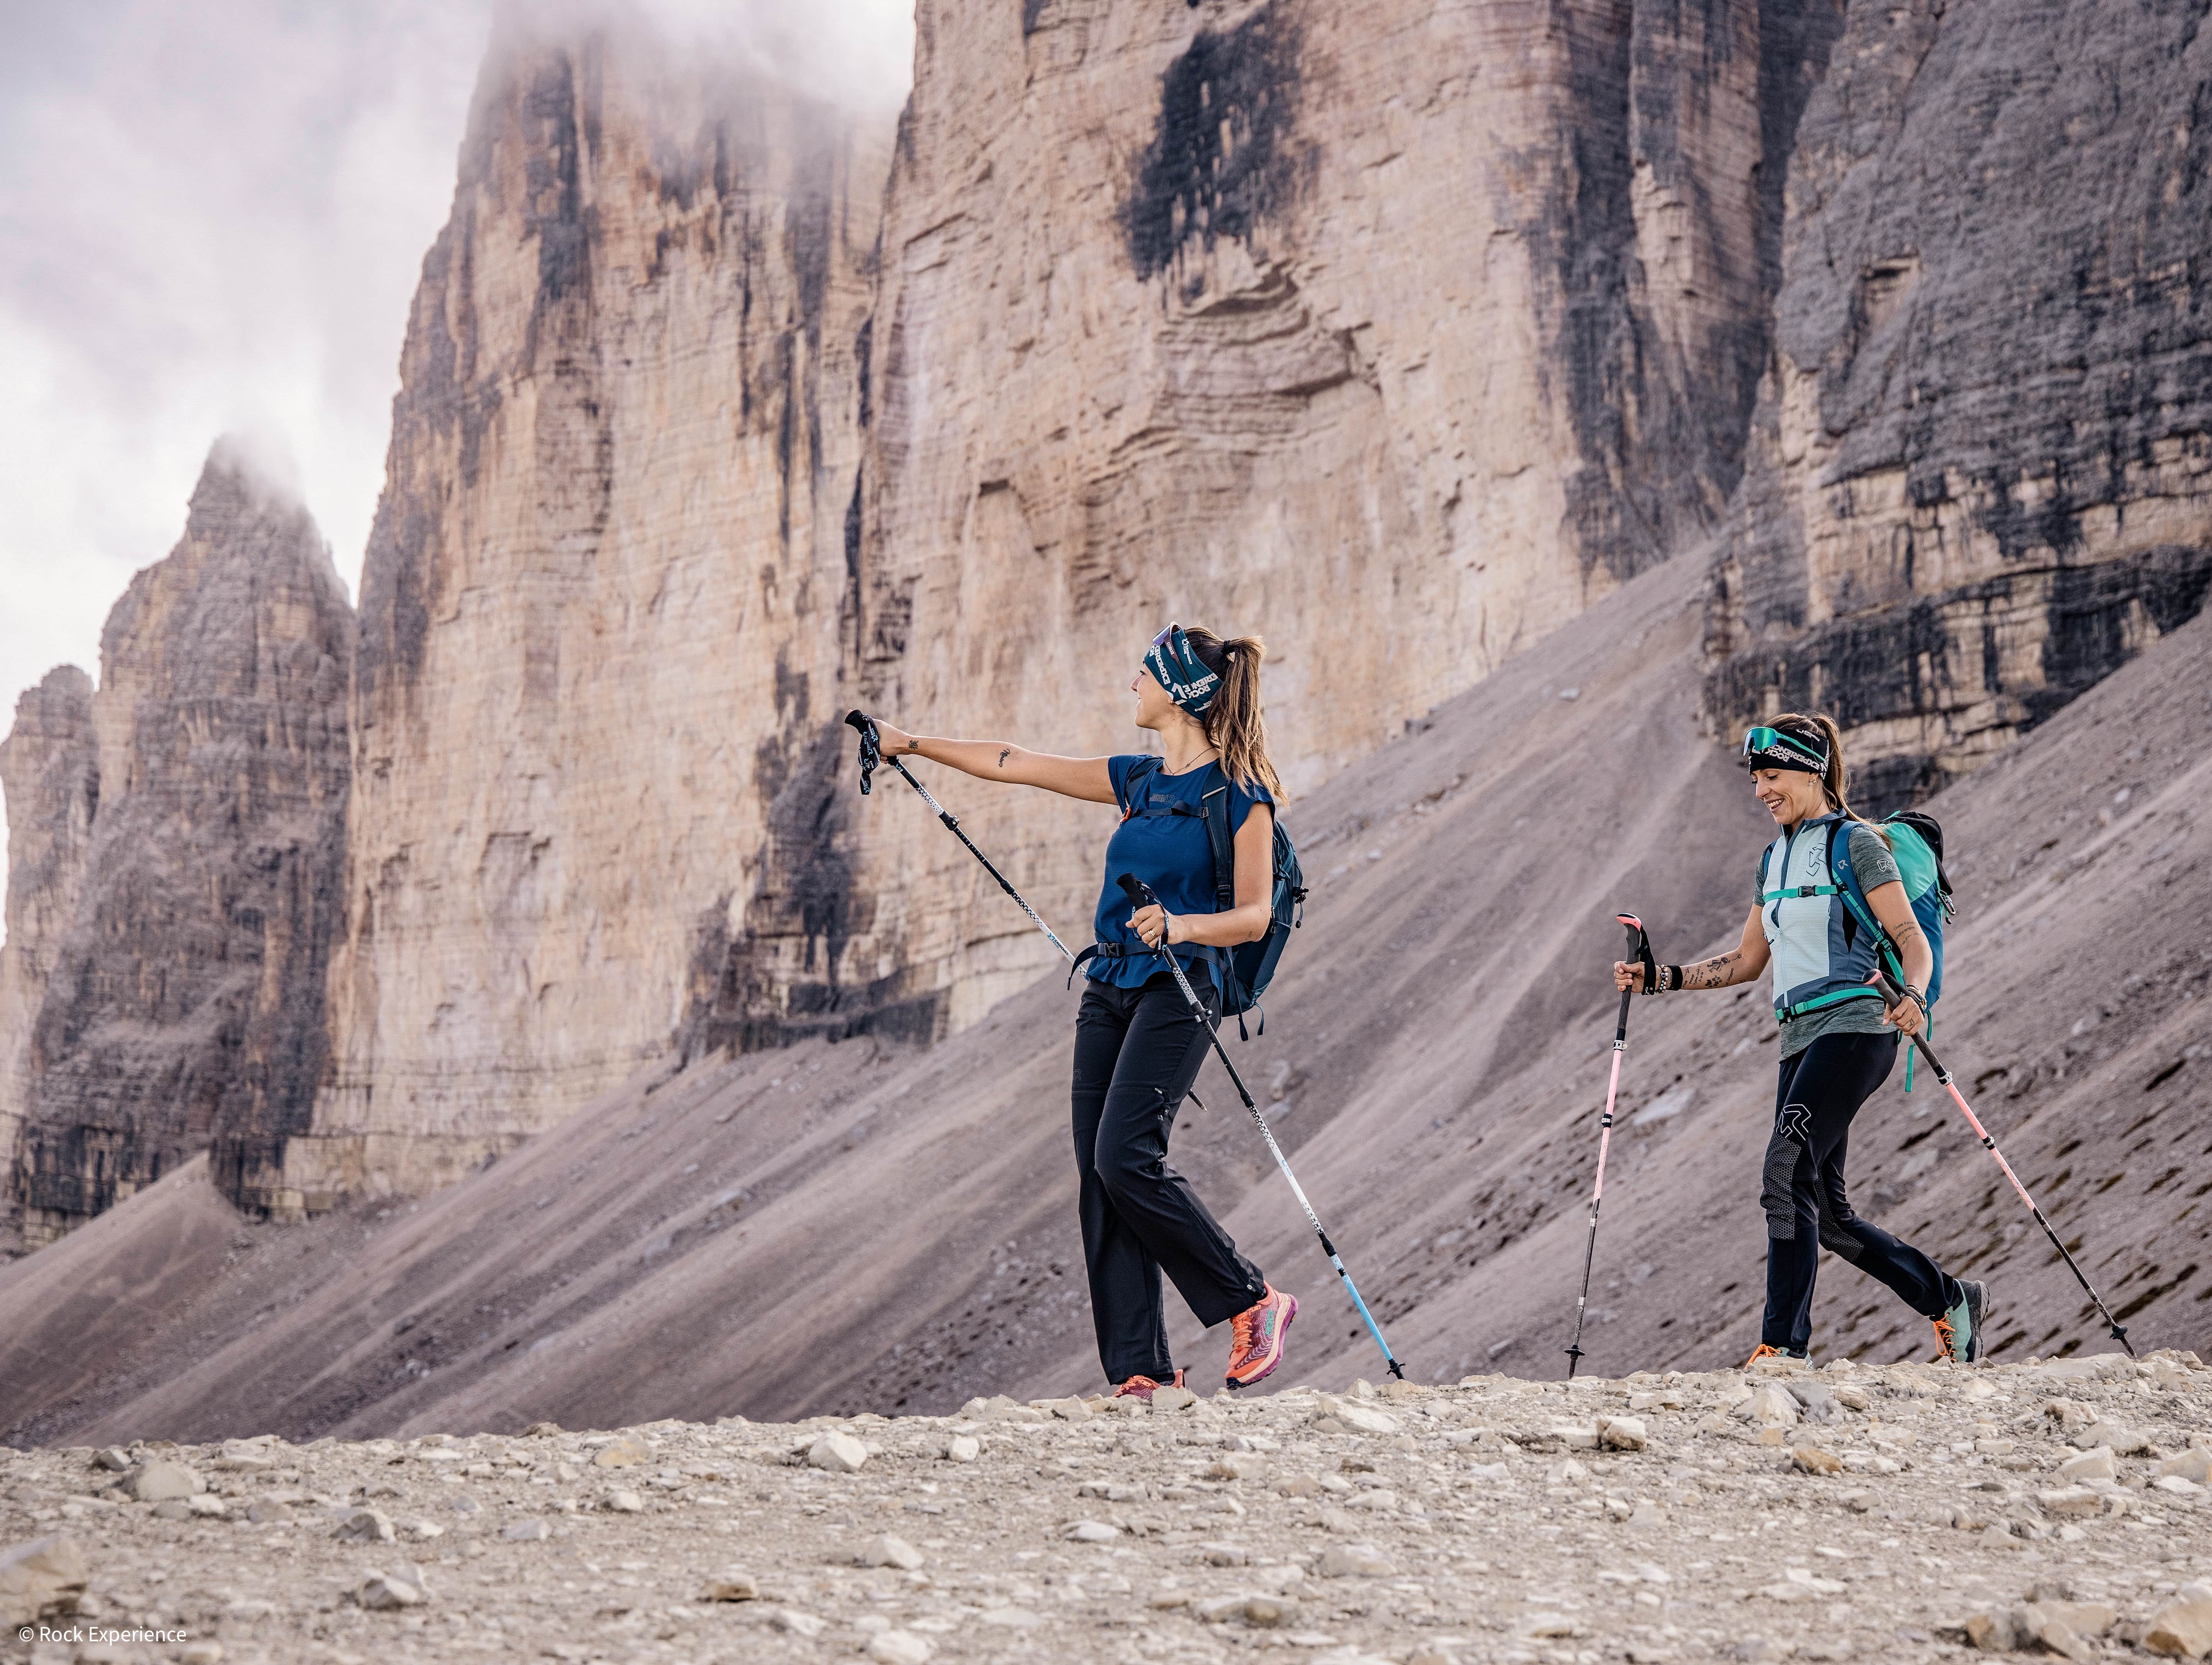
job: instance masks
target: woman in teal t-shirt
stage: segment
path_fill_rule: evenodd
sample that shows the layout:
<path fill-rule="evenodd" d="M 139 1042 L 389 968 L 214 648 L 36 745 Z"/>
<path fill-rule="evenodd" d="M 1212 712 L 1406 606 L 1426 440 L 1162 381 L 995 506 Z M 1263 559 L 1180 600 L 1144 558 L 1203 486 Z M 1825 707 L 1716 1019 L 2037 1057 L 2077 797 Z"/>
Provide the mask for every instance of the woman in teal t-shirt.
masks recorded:
<path fill-rule="evenodd" d="M 1783 1024 L 1775 1119 L 1763 1163 L 1761 1199 L 1768 1229 L 1766 1294 L 1759 1345 L 1747 1364 L 1773 1356 L 1808 1357 L 1817 1261 L 1823 1248 L 1882 1283 L 1932 1323 L 1942 1355 L 1965 1364 L 1983 1357 L 1989 1294 L 1982 1282 L 1950 1276 L 1926 1253 L 1856 1216 L 1848 1199 L 1844 1172 L 1850 1131 L 1857 1112 L 1889 1075 L 1902 1037 L 1917 1034 L 1925 1023 L 1934 951 L 1918 923 L 1884 836 L 1849 808 L 1841 736 L 1830 717 L 1790 713 L 1747 731 L 1741 755 L 1755 796 L 1780 832 L 1761 862 L 1753 900 L 1738 948 L 1698 963 L 1656 967 L 1656 987 L 1645 987 L 1644 966 L 1614 963 L 1615 987 L 1650 994 L 1729 987 L 1754 981 L 1772 964 L 1776 1018 Z M 1874 984 L 1877 942 L 1847 905 L 1829 862 L 1837 840 L 1849 839 L 1848 855 L 1868 908 L 1894 945 L 1901 961 L 1901 995 L 1893 1006 Z"/>
<path fill-rule="evenodd" d="M 915 737 L 877 719 L 884 756 L 920 755 L 982 778 L 1024 784 L 1120 808 L 1122 818 L 1109 840 L 1076 1038 L 1072 1096 L 1082 1235 L 1101 1361 L 1117 1393 L 1149 1400 L 1159 1386 L 1182 1381 L 1170 1356 L 1162 1304 L 1163 1271 L 1204 1325 L 1234 1324 L 1227 1386 L 1252 1385 L 1277 1368 L 1297 1301 L 1272 1289 L 1164 1158 L 1175 1116 L 1208 1050 L 1208 1031 L 1194 1018 L 1162 957 L 1174 953 L 1216 1022 L 1219 1012 L 1218 957 L 1266 933 L 1270 921 L 1274 802 L 1281 788 L 1268 752 L 1258 687 L 1263 643 L 1171 624 L 1154 640 L 1134 680 L 1135 724 L 1160 736 L 1161 754 L 1073 758 L 1038 754 L 1006 744 Z M 1206 798 L 1225 793 L 1234 850 L 1233 907 L 1218 912 L 1214 866 L 1204 817 Z M 1160 904 L 1133 911 L 1115 880 L 1127 872 L 1148 883 Z"/>

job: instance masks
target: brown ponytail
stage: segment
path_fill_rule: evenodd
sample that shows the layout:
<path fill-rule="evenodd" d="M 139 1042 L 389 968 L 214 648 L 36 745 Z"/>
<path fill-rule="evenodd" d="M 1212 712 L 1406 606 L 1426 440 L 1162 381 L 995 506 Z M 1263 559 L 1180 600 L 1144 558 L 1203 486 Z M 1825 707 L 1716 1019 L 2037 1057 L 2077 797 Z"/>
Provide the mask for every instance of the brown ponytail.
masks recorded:
<path fill-rule="evenodd" d="M 1256 635 L 1225 640 L 1204 628 L 1185 626 L 1185 634 L 1200 662 L 1223 678 L 1222 689 L 1202 720 L 1206 738 L 1218 752 L 1224 772 L 1241 787 L 1261 785 L 1279 805 L 1285 793 L 1270 755 L 1259 686 L 1260 665 L 1264 656 L 1264 642 Z"/>
<path fill-rule="evenodd" d="M 1786 713 L 1771 720 L 1769 726 L 1817 744 L 1824 750 L 1829 763 L 1821 781 L 1832 808 L 1849 819 L 1865 823 L 1865 819 L 1850 806 L 1846 795 L 1847 775 L 1841 733 L 1832 719 L 1825 714 Z M 1867 823 L 1887 843 L 1887 836 L 1877 824 Z"/>

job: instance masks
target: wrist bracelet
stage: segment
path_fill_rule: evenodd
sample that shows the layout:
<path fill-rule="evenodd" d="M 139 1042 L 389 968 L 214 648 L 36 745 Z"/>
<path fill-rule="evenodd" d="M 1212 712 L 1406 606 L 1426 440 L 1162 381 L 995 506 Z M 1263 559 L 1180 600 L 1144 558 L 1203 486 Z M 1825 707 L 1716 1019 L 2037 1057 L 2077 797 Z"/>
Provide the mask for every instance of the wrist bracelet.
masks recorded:
<path fill-rule="evenodd" d="M 1679 964 L 1669 964 L 1663 969 L 1662 986 L 1672 993 L 1683 989 L 1683 968 Z"/>

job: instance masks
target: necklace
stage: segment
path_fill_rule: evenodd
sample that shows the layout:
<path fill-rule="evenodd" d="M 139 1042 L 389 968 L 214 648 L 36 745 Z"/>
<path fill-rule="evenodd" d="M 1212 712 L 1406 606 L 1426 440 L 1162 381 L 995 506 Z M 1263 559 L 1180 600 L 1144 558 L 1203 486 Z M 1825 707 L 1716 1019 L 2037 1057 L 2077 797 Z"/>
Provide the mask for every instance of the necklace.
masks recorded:
<path fill-rule="evenodd" d="M 1215 749 L 1209 745 L 1206 750 L 1206 755 L 1182 769 L 1168 769 L 1164 759 L 1162 766 L 1163 773 L 1171 777 L 1178 777 L 1184 774 L 1190 773 L 1212 761 Z"/>

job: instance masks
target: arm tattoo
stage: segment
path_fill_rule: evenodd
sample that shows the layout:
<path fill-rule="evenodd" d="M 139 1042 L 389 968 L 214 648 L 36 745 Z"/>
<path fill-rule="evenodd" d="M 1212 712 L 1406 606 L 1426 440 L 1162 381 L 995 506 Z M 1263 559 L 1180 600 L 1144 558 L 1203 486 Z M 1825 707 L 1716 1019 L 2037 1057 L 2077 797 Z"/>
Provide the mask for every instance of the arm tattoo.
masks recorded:
<path fill-rule="evenodd" d="M 1683 967 L 1681 986 L 1685 988 L 1717 988 L 1728 987 L 1735 969 L 1741 957 L 1740 951 L 1731 951 L 1721 956 Z"/>
<path fill-rule="evenodd" d="M 1001 750 L 999 755 L 998 763 L 998 767 L 1003 769 L 1012 748 L 1007 747 Z"/>

